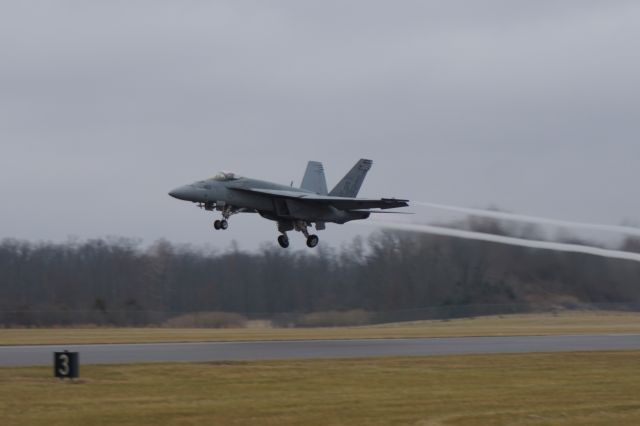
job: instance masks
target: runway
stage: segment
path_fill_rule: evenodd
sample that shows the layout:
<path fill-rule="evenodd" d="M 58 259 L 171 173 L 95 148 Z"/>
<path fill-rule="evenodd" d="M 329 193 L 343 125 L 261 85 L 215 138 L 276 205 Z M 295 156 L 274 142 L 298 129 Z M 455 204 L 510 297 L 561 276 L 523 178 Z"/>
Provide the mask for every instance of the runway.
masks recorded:
<path fill-rule="evenodd" d="M 640 350 L 640 334 L 612 334 L 604 335 L 478 337 L 394 339 L 314 340 L 239 342 L 165 343 L 133 344 L 46 345 L 14 346 L 0 346 L 0 366 L 52 365 L 53 351 L 67 350 L 79 352 L 81 365 L 96 364 L 159 362 L 194 362 L 307 359 L 350 358 L 392 356 L 428 356 L 432 355 L 579 351 L 610 350 Z"/>

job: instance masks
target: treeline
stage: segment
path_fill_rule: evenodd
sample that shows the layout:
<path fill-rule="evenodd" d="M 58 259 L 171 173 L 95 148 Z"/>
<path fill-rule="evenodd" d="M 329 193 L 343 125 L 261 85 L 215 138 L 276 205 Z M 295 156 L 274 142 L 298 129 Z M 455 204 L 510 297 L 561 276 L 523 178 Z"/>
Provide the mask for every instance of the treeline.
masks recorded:
<path fill-rule="evenodd" d="M 107 323 L 119 325 L 157 323 L 189 312 L 231 312 L 253 317 L 325 311 L 399 312 L 426 308 L 461 306 L 604 303 L 640 303 L 640 263 L 581 254 L 541 250 L 417 233 L 382 231 L 365 240 L 358 238 L 340 250 L 320 246 L 316 249 L 300 251 L 284 250 L 271 244 L 255 252 L 231 250 L 221 252 L 182 246 L 160 241 L 147 248 L 129 239 L 103 239 L 64 243 L 35 243 L 6 239 L 0 243 L 0 325 L 44 325 L 70 323 Z M 623 243 L 626 250 L 639 250 L 638 239 L 629 239 Z"/>

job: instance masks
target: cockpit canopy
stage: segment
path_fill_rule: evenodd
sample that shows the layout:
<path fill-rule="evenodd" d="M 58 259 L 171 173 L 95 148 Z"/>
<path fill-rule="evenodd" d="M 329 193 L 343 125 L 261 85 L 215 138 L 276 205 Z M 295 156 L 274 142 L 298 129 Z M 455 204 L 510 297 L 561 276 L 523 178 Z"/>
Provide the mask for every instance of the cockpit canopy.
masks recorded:
<path fill-rule="evenodd" d="M 242 177 L 232 172 L 225 172 L 224 171 L 217 173 L 213 178 L 214 180 L 219 181 L 227 181 L 236 180 L 241 178 Z"/>

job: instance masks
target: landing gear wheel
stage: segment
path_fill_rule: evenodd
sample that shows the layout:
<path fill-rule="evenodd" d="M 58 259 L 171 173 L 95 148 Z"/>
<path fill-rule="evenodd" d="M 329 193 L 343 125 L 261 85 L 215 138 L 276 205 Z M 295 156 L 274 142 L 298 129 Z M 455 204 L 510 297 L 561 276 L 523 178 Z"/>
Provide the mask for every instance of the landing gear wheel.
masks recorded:
<path fill-rule="evenodd" d="M 289 247 L 289 241 L 288 237 L 284 235 L 280 235 L 277 239 L 277 240 L 279 244 L 282 248 L 286 248 Z"/>
<path fill-rule="evenodd" d="M 311 248 L 312 248 L 318 245 L 319 239 L 317 235 L 309 235 L 306 242 L 307 246 Z"/>
<path fill-rule="evenodd" d="M 220 221 L 220 227 L 222 230 L 226 230 L 228 227 L 229 226 L 227 220 L 224 220 Z"/>
<path fill-rule="evenodd" d="M 217 230 L 221 229 L 221 221 L 219 220 L 215 220 L 213 224 L 214 228 Z"/>

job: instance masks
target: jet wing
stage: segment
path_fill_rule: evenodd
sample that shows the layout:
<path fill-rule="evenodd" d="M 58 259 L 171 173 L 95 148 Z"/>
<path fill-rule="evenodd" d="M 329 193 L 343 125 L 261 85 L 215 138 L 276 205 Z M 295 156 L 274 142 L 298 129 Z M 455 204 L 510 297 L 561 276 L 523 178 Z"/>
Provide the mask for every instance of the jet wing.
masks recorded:
<path fill-rule="evenodd" d="M 408 200 L 389 198 L 375 199 L 342 197 L 314 194 L 315 193 L 282 190 L 255 188 L 232 187 L 229 189 L 281 198 L 294 199 L 298 201 L 331 205 L 341 210 L 352 210 L 359 209 L 361 210 L 375 208 L 383 209 L 403 207 L 408 206 Z"/>

